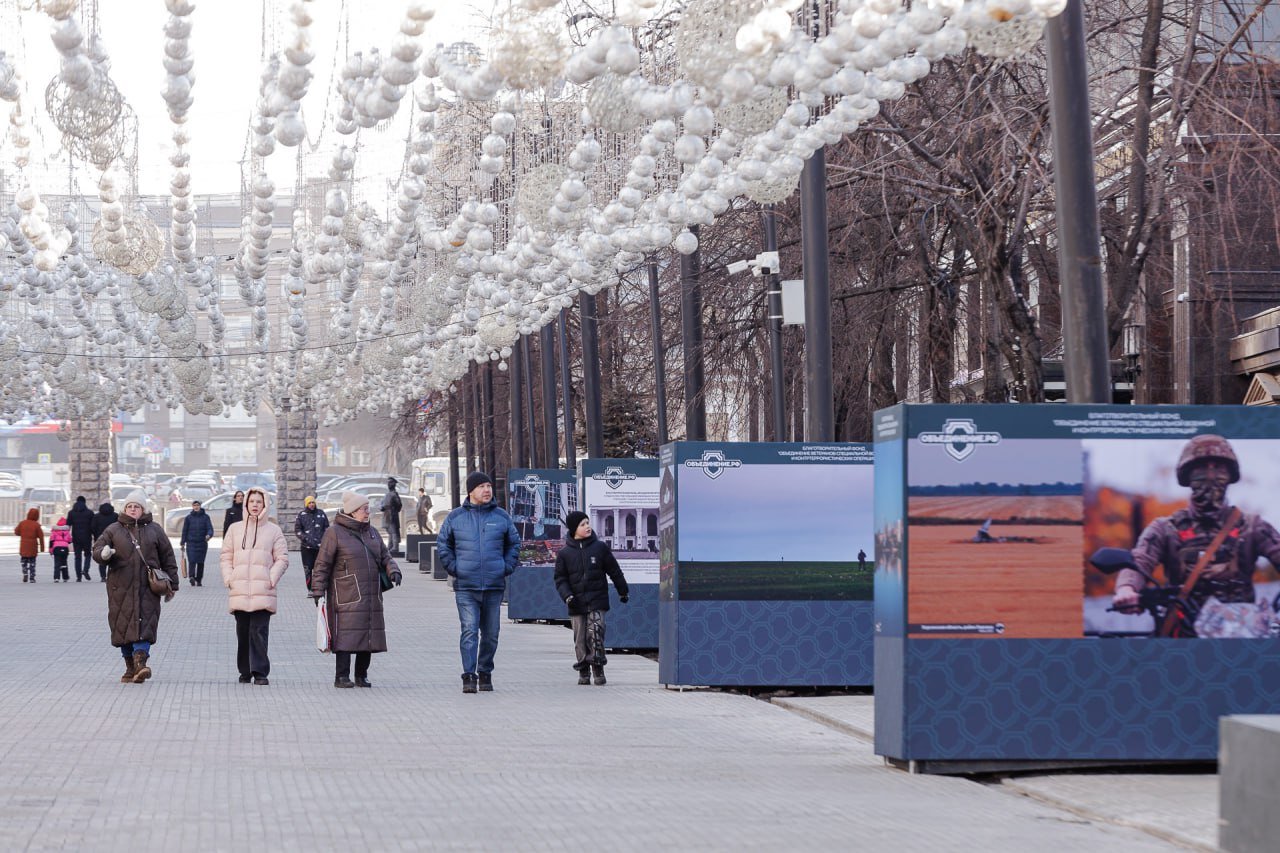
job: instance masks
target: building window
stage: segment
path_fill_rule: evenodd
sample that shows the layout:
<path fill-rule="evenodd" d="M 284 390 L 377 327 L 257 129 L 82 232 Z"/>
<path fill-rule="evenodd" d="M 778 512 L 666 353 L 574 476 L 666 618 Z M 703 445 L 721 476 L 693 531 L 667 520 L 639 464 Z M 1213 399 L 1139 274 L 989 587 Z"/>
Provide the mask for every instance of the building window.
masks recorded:
<path fill-rule="evenodd" d="M 353 449 L 350 451 L 351 467 L 361 467 L 366 468 L 371 466 L 372 458 L 372 453 L 369 451 L 357 450 Z"/>
<path fill-rule="evenodd" d="M 209 462 L 210 466 L 229 465 L 257 465 L 257 444 L 255 440 L 210 440 L 209 445 Z"/>

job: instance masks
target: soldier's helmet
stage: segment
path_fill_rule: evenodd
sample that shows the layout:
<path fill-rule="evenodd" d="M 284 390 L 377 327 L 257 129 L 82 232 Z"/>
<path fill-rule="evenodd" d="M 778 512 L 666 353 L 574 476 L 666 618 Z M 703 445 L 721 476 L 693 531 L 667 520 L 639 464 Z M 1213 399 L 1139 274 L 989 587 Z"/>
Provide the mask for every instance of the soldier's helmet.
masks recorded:
<path fill-rule="evenodd" d="M 1206 460 L 1214 460 L 1224 463 L 1228 468 L 1230 484 L 1240 480 L 1239 464 L 1233 449 L 1228 441 L 1222 436 L 1211 434 L 1202 434 L 1194 437 L 1184 446 L 1177 464 L 1177 480 L 1180 486 L 1189 486 L 1190 470 L 1196 463 Z"/>

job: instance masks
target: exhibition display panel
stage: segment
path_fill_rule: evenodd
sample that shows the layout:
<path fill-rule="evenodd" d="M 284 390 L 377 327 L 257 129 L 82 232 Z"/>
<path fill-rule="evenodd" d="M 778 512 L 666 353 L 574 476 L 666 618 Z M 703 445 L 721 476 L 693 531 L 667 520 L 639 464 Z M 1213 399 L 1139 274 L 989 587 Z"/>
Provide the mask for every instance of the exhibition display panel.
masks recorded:
<path fill-rule="evenodd" d="M 515 620 L 553 620 L 568 621 L 568 613 L 555 588 L 554 579 L 555 558 L 565 541 L 564 521 L 568 513 L 578 509 L 578 485 L 575 471 L 560 469 L 511 469 L 508 476 L 508 511 L 521 538 L 519 565 L 507 581 L 508 617 Z"/>
<path fill-rule="evenodd" d="M 659 681 L 667 685 L 744 686 L 845 686 L 870 684 L 872 678 L 873 498 L 872 448 L 870 444 L 677 442 L 661 448 L 661 541 Z"/>
<path fill-rule="evenodd" d="M 1258 407 L 1155 407 L 1088 405 L 900 405 L 875 414 L 875 743 L 877 753 L 894 760 L 927 762 L 1213 761 L 1218 749 L 1218 719 L 1227 714 L 1280 712 L 1279 539 L 1274 496 L 1280 483 L 1280 410 Z"/>
<path fill-rule="evenodd" d="M 579 506 L 589 517 L 592 529 L 597 537 L 608 543 L 628 583 L 630 594 L 628 604 L 621 604 L 611 581 L 605 641 L 608 648 L 653 649 L 658 647 L 658 567 L 659 561 L 658 492 L 658 464 L 657 459 L 584 459 L 578 461 Z"/>

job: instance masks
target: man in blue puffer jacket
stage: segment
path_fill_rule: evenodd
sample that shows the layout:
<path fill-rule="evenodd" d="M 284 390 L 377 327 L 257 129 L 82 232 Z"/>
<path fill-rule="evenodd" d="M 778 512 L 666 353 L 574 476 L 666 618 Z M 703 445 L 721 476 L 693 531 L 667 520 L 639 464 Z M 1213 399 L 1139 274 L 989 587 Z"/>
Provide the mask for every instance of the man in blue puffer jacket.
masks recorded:
<path fill-rule="evenodd" d="M 437 540 L 438 557 L 453 581 L 460 622 L 460 648 L 463 670 L 463 693 L 492 692 L 492 673 L 500 626 L 500 610 L 506 579 L 516 568 L 521 541 L 509 514 L 493 502 L 493 483 L 487 474 L 477 471 L 469 475 L 466 482 L 468 496 L 461 506 L 452 511 L 441 526 Z"/>

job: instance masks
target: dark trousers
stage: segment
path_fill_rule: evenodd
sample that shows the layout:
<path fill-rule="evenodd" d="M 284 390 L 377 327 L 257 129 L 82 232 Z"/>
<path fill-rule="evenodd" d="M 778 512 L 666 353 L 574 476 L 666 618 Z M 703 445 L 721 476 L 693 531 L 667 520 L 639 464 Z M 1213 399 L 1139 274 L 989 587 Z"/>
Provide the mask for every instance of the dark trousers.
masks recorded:
<path fill-rule="evenodd" d="M 78 544 L 74 546 L 74 557 L 77 579 L 90 580 L 91 553 L 91 545 L 80 545 Z"/>
<path fill-rule="evenodd" d="M 306 546 L 300 546 L 301 558 L 304 570 L 307 589 L 311 590 L 311 580 L 313 568 L 318 552 L 319 548 L 310 548 Z"/>
<path fill-rule="evenodd" d="M 270 669 L 270 664 L 268 656 L 269 622 L 272 615 L 268 610 L 249 611 L 235 611 L 237 642 L 237 666 L 241 676 L 268 676 Z"/>
<path fill-rule="evenodd" d="M 52 550 L 54 566 L 54 580 L 62 579 L 65 582 L 69 580 L 68 573 L 68 549 L 64 547 L 60 547 Z"/>
<path fill-rule="evenodd" d="M 351 671 L 351 662 L 353 654 L 355 658 L 355 677 L 360 678 L 367 678 L 368 672 L 371 661 L 372 653 L 367 651 L 354 653 L 337 651 L 335 655 L 336 672 L 334 677 L 350 677 Z"/>
<path fill-rule="evenodd" d="M 100 576 L 101 581 L 105 582 L 107 574 L 107 563 L 99 563 L 98 565 Z"/>
<path fill-rule="evenodd" d="M 188 571 L 190 581 L 198 584 L 202 583 L 204 571 L 204 561 L 195 562 L 189 560 Z"/>

